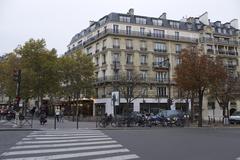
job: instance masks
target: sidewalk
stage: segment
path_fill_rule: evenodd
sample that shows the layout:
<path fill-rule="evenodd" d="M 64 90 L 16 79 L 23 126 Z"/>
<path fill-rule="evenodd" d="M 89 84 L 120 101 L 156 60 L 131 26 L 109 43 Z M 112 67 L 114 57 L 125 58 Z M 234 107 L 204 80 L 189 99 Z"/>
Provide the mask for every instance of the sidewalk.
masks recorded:
<path fill-rule="evenodd" d="M 40 123 L 38 119 L 34 119 L 33 122 L 32 129 L 31 126 L 27 123 L 21 127 L 17 127 L 14 121 L 1 120 L 0 123 L 0 130 L 25 130 L 36 130 L 55 129 L 54 122 L 54 118 L 51 118 L 51 117 L 47 119 L 47 123 L 44 125 L 40 125 Z M 60 130 L 69 129 L 77 129 L 77 122 L 75 121 L 73 122 L 68 120 L 64 120 L 64 122 L 57 122 L 56 120 L 56 129 L 62 129 Z M 79 121 L 78 124 L 78 128 L 91 129 L 96 129 L 96 122 L 83 122 Z"/>

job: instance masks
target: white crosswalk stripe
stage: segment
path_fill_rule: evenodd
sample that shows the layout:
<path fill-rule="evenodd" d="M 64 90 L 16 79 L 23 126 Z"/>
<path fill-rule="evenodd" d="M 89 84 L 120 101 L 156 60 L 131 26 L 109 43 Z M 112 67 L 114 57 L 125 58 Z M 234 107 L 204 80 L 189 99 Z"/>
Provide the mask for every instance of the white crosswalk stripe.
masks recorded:
<path fill-rule="evenodd" d="M 121 160 L 136 159 L 140 157 L 135 154 L 133 154 L 126 148 L 125 148 L 115 140 L 109 137 L 102 132 L 98 130 L 83 129 L 85 130 L 73 131 L 35 131 L 31 133 L 16 144 L 16 146 L 11 147 L 9 151 L 3 153 L 0 157 L 6 160 L 37 160 L 64 159 L 79 158 L 95 160 Z"/>

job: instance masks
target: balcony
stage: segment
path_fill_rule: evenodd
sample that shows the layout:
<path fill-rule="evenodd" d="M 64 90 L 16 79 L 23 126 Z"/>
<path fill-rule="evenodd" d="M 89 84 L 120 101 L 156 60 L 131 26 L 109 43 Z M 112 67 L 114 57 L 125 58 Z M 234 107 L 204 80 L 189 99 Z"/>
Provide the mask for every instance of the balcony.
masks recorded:
<path fill-rule="evenodd" d="M 120 49 L 120 45 L 113 45 L 113 48 L 118 49 Z"/>
<path fill-rule="evenodd" d="M 129 50 L 133 50 L 133 47 L 131 46 L 126 46 L 126 49 Z"/>
<path fill-rule="evenodd" d="M 149 64 L 146 62 L 141 62 L 140 64 L 145 66 Z"/>
<path fill-rule="evenodd" d="M 169 83 L 169 79 L 168 78 L 164 78 L 148 77 L 141 77 L 141 78 L 137 80 L 129 78 L 130 79 L 126 80 L 126 77 L 122 77 L 119 75 L 115 75 L 110 76 L 100 77 L 96 79 L 95 84 L 110 83 L 112 83 L 118 81 L 123 81 L 127 83 L 127 82 L 136 81 L 140 82 L 141 83 L 160 84 L 158 83 L 167 84 Z M 170 83 L 172 83 L 171 81 Z"/>
<path fill-rule="evenodd" d="M 106 46 L 102 47 L 103 52 L 105 49 L 106 51 Z"/>
<path fill-rule="evenodd" d="M 176 39 L 175 35 L 170 35 L 164 34 L 164 36 L 159 36 L 155 37 L 154 34 L 149 33 L 147 34 L 142 35 L 142 33 L 137 31 L 131 31 L 131 35 L 127 34 L 127 31 L 125 30 L 118 30 L 117 32 L 112 29 L 108 29 L 106 30 L 101 32 L 97 35 L 96 35 L 85 41 L 80 45 L 78 46 L 84 46 L 88 45 L 109 34 L 115 35 L 119 35 L 131 37 L 138 37 L 142 38 L 144 37 L 148 38 L 157 39 L 171 40 L 176 41 Z M 194 43 L 197 43 L 198 41 L 198 39 L 196 38 L 185 37 L 183 36 L 179 36 L 179 40 L 178 41 Z"/>
<path fill-rule="evenodd" d="M 233 50 L 229 50 L 225 53 L 228 55 L 234 56 L 238 56 L 238 52 L 237 52 Z"/>
<path fill-rule="evenodd" d="M 234 45 L 235 46 L 240 44 L 237 40 L 227 40 L 219 39 L 215 38 L 215 39 L 207 37 L 202 37 L 201 39 L 200 37 L 200 42 L 203 43 L 213 43 L 214 41 L 215 44 L 222 45 Z"/>
<path fill-rule="evenodd" d="M 177 54 L 181 53 L 181 50 L 177 50 L 175 51 Z"/>
<path fill-rule="evenodd" d="M 159 49 L 155 48 L 154 50 L 155 52 L 159 52 L 166 53 L 167 52 L 166 48 L 165 50 L 163 49 Z"/>
<path fill-rule="evenodd" d="M 207 53 L 209 54 L 213 54 L 214 53 L 213 49 L 207 49 Z"/>
<path fill-rule="evenodd" d="M 129 65 L 133 65 L 133 61 L 127 61 L 126 64 Z"/>
<path fill-rule="evenodd" d="M 158 69 L 169 69 L 169 67 L 168 62 L 153 62 L 153 68 Z"/>
<path fill-rule="evenodd" d="M 142 47 L 141 46 L 140 51 L 147 51 L 147 48 L 146 47 Z"/>

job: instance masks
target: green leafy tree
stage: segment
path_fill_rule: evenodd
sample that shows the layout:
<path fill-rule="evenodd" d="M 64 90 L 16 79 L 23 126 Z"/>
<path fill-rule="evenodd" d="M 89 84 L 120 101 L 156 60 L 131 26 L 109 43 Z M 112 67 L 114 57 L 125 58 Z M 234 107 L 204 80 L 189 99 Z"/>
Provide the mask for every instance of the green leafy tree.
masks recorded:
<path fill-rule="evenodd" d="M 16 94 L 16 83 L 14 80 L 14 69 L 15 71 L 20 68 L 20 63 L 19 58 L 17 58 L 16 54 L 12 53 L 8 54 L 6 54 L 2 60 L 0 62 L 0 86 L 1 94 L 3 94 L 8 97 L 9 97 L 9 101 L 11 101 L 15 98 Z"/>
<path fill-rule="evenodd" d="M 37 39 L 39 40 L 30 39 L 30 40 L 26 42 L 23 46 L 19 46 L 15 51 L 21 58 L 22 81 L 22 95 L 27 98 L 38 98 L 38 102 L 42 101 L 42 98 L 47 95 L 51 95 L 56 93 L 59 87 L 59 84 L 57 68 L 57 59 L 56 50 L 54 49 L 48 50 L 46 47 L 46 43 L 44 39 Z"/>
<path fill-rule="evenodd" d="M 92 88 L 93 90 L 94 70 L 94 66 L 91 57 L 87 56 L 87 55 L 80 52 L 81 51 L 76 51 L 76 52 L 69 56 L 64 56 L 60 58 L 59 59 L 59 71 L 61 76 L 62 88 L 62 92 L 64 96 L 71 96 L 75 95 L 84 94 L 84 96 L 91 96 L 85 93 L 91 93 Z"/>

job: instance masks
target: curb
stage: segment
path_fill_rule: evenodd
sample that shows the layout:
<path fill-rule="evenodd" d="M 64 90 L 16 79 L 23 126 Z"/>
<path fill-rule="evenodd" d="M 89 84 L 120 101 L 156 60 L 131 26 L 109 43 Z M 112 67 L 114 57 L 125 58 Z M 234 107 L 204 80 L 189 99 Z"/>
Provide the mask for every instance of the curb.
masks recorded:
<path fill-rule="evenodd" d="M 0 128 L 0 131 L 41 131 L 41 129 L 27 128 Z"/>

